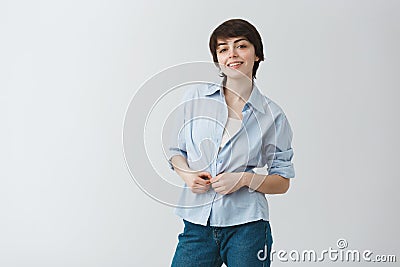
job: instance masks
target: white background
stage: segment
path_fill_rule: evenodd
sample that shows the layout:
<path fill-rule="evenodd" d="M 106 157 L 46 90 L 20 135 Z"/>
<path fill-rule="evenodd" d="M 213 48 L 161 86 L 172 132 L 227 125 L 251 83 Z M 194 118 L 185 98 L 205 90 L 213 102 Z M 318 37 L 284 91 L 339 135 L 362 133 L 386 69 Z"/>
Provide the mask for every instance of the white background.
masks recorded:
<path fill-rule="evenodd" d="M 266 61 L 260 64 L 257 81 L 265 88 L 264 92 L 285 110 L 294 131 L 296 177 L 287 195 L 269 196 L 275 250 L 310 249 L 321 251 L 330 247 L 335 248 L 338 238 L 346 238 L 350 249 L 371 250 L 376 254 L 394 254 L 400 257 L 399 203 L 399 114 L 400 22 L 398 18 L 400 2 L 394 0 L 310 1 L 210 1 L 195 2 L 178 1 L 0 1 L 0 116 L 2 124 L 0 134 L 0 266 L 169 266 L 182 225 L 170 208 L 151 199 L 137 187 L 126 168 L 122 151 L 122 128 L 125 112 L 134 93 L 145 80 L 166 67 L 185 62 L 212 59 L 208 49 L 208 38 L 214 28 L 226 19 L 240 17 L 253 22 L 263 37 Z M 325 266 L 326 263 L 296 263 L 296 266 Z M 336 266 L 352 266 L 356 264 L 337 262 Z M 274 266 L 285 265 L 276 260 Z M 396 264 L 375 264 L 390 267 Z"/>

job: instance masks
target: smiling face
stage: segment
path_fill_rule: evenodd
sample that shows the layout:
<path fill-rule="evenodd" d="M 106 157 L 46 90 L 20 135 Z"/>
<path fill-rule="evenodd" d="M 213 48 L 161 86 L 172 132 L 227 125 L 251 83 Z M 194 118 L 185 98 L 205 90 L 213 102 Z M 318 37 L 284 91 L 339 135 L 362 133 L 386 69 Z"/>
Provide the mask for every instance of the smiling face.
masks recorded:
<path fill-rule="evenodd" d="M 217 47 L 216 51 L 218 62 L 220 65 L 222 72 L 229 78 L 236 79 L 243 78 L 243 74 L 251 79 L 253 70 L 254 62 L 259 60 L 255 53 L 255 49 L 252 43 L 249 42 L 246 38 L 242 37 L 232 37 L 234 38 L 222 39 L 217 39 Z"/>

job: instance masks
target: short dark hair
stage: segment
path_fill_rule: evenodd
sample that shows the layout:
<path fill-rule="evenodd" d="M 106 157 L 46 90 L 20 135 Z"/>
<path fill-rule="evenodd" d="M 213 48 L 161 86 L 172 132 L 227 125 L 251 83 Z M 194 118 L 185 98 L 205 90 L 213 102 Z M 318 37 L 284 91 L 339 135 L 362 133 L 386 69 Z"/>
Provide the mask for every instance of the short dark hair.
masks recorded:
<path fill-rule="evenodd" d="M 257 30 L 252 24 L 245 20 L 241 19 L 231 19 L 224 22 L 216 28 L 213 32 L 210 37 L 209 43 L 209 47 L 215 63 L 218 63 L 217 54 L 217 39 L 225 39 L 235 37 L 245 37 L 254 47 L 256 56 L 260 59 L 254 63 L 252 74 L 253 78 L 256 78 L 256 73 L 259 66 L 260 61 L 264 60 L 263 46 L 260 34 Z"/>

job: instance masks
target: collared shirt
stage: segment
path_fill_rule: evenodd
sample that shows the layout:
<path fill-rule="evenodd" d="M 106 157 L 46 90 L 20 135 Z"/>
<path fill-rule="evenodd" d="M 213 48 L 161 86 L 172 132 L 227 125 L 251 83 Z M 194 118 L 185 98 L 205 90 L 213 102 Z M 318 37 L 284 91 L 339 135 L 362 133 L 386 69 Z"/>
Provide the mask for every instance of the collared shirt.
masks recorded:
<path fill-rule="evenodd" d="M 254 83 L 251 94 L 242 111 L 243 118 L 240 130 L 224 145 L 220 148 L 221 140 L 228 117 L 228 107 L 225 101 L 224 93 L 221 84 L 197 83 L 188 86 L 182 103 L 176 110 L 176 132 L 172 134 L 172 138 L 167 151 L 168 160 L 177 154 L 185 157 L 190 168 L 196 171 L 207 171 L 214 177 L 220 173 L 233 172 L 254 172 L 253 169 L 267 167 L 268 174 L 277 174 L 287 178 L 293 178 L 295 174 L 292 162 L 293 152 L 291 145 L 292 137 L 292 130 L 284 113 L 278 105 L 262 94 Z M 264 194 L 244 186 L 232 194 L 222 195 L 215 192 L 212 187 L 204 194 L 193 193 L 185 184 L 174 213 L 184 219 L 196 224 L 207 225 L 208 219 L 211 226 L 228 226 L 237 225 L 261 219 L 269 220 L 268 202 Z"/>

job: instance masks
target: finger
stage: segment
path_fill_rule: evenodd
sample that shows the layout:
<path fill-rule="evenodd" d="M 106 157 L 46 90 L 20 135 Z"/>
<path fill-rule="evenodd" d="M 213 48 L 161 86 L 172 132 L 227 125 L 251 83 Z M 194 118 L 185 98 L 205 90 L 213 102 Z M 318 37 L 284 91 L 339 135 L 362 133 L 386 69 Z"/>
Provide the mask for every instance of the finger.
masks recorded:
<path fill-rule="evenodd" d="M 220 188 L 222 185 L 222 183 L 218 181 L 214 183 L 211 183 L 211 186 L 215 189 Z"/>
<path fill-rule="evenodd" d="M 193 187 L 192 190 L 192 192 L 197 193 L 203 193 L 207 192 L 209 188 L 207 187 Z"/>
<path fill-rule="evenodd" d="M 197 194 L 201 194 L 206 192 L 206 190 L 196 189 L 192 189 L 192 192 Z"/>
<path fill-rule="evenodd" d="M 219 181 L 219 180 L 222 176 L 222 174 L 220 174 L 216 176 L 211 178 L 210 181 L 211 183 L 215 183 L 215 182 Z"/>
<path fill-rule="evenodd" d="M 195 177 L 194 182 L 194 183 L 199 184 L 204 186 L 210 183 L 210 182 L 209 180 L 205 180 L 205 179 L 199 177 Z"/>
<path fill-rule="evenodd" d="M 210 185 L 206 185 L 194 184 L 192 188 L 208 190 L 210 187 Z"/>
<path fill-rule="evenodd" d="M 225 194 L 225 187 L 224 186 L 220 186 L 214 189 L 215 191 L 216 192 L 220 194 Z"/>
<path fill-rule="evenodd" d="M 204 179 L 207 179 L 208 180 L 212 178 L 211 174 L 207 172 L 201 172 L 197 175 L 200 177 Z"/>
<path fill-rule="evenodd" d="M 198 177 L 204 180 L 207 180 L 208 181 L 212 178 L 211 175 L 210 175 L 206 172 L 202 172 L 204 173 L 198 173 L 197 176 Z"/>

